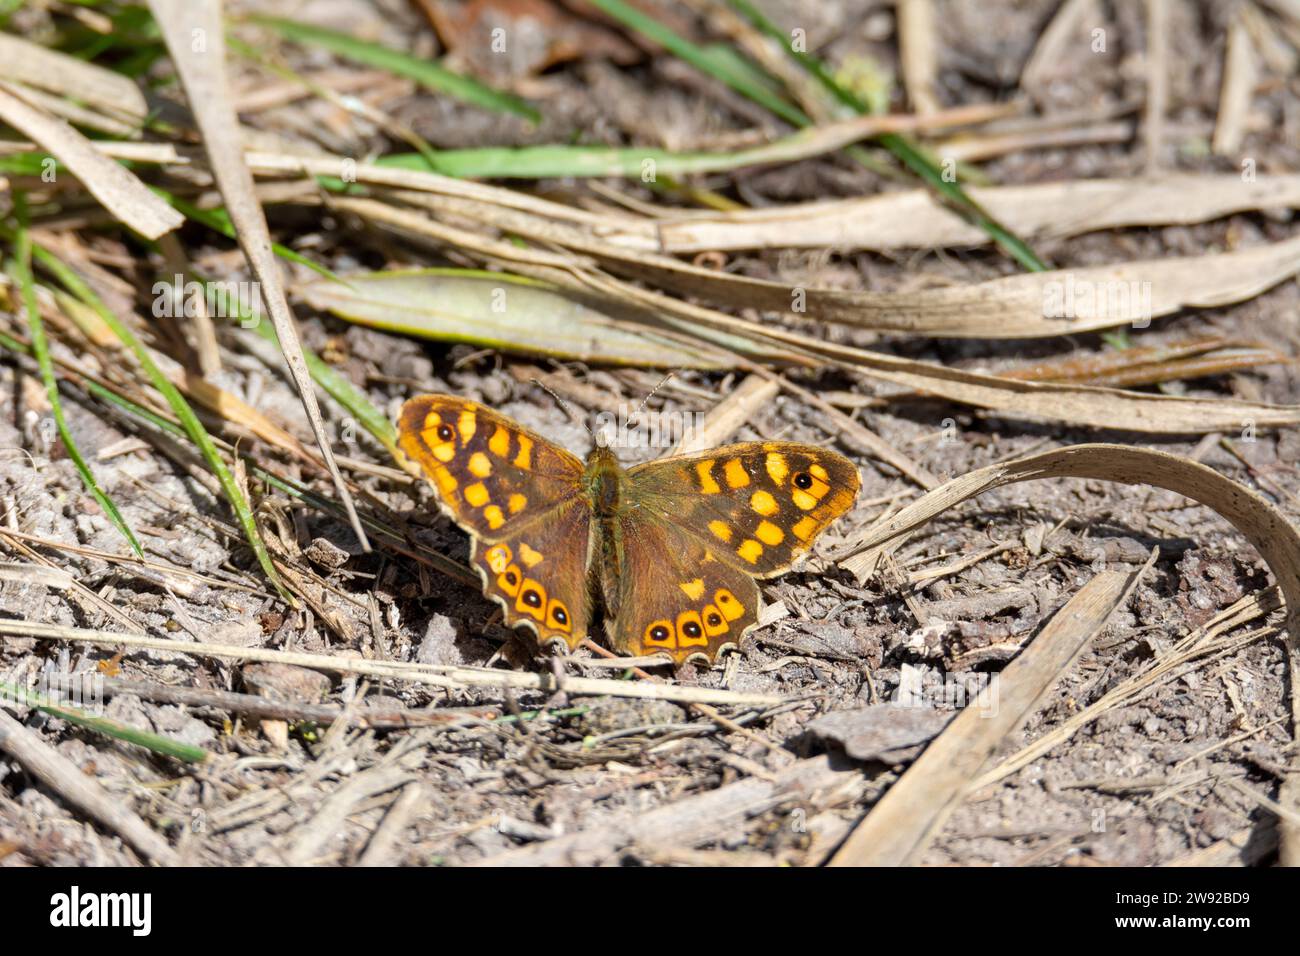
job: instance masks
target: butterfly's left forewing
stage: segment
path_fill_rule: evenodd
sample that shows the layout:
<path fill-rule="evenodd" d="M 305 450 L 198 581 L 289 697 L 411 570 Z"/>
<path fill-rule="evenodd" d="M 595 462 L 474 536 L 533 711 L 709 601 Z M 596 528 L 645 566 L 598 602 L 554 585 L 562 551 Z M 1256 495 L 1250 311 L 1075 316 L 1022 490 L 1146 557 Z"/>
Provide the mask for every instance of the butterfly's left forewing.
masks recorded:
<path fill-rule="evenodd" d="M 399 417 L 399 445 L 406 456 L 419 465 L 434 488 L 443 511 L 472 536 L 471 562 L 483 580 L 484 594 L 502 606 L 507 625 L 528 627 L 542 644 L 560 639 L 573 649 L 586 637 L 591 613 L 587 580 L 591 511 L 580 494 L 583 462 L 557 445 L 477 403 L 447 395 L 421 395 L 406 402 Z"/>
<path fill-rule="evenodd" d="M 698 655 L 713 661 L 724 646 L 735 643 L 757 622 L 760 595 L 754 579 L 781 573 L 806 551 L 827 526 L 852 507 L 861 484 L 856 467 L 844 456 L 813 446 L 778 441 L 724 446 L 704 454 L 661 459 L 629 469 L 621 529 L 623 564 L 612 637 L 616 648 L 632 654 L 666 651 L 679 663 Z"/>

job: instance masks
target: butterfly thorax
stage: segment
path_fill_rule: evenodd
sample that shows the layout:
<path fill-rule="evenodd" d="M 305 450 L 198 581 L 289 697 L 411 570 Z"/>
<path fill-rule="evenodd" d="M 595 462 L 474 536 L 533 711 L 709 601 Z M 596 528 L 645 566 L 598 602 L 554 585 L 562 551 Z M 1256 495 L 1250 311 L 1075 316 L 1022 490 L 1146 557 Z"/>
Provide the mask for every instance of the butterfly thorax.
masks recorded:
<path fill-rule="evenodd" d="M 607 447 L 599 445 L 588 455 L 584 475 L 584 484 L 596 519 L 612 519 L 617 515 L 621 503 L 625 474 L 613 451 Z"/>

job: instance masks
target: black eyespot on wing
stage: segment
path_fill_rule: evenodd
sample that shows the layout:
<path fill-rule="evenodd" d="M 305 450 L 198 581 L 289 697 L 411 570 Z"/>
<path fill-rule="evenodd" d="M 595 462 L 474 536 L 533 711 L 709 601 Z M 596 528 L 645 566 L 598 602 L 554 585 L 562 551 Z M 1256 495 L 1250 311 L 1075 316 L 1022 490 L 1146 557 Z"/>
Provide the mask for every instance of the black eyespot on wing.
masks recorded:
<path fill-rule="evenodd" d="M 723 618 L 717 613 L 715 612 L 708 615 L 706 623 L 711 627 L 717 627 L 723 623 Z"/>
<path fill-rule="evenodd" d="M 561 624 L 568 624 L 568 616 L 564 609 L 558 607 L 553 610 L 553 615 L 556 621 Z"/>
<path fill-rule="evenodd" d="M 541 606 L 542 600 L 540 593 L 532 589 L 528 589 L 522 596 L 521 600 L 527 605 L 535 608 Z"/>
<path fill-rule="evenodd" d="M 665 641 L 669 636 L 669 630 L 663 625 L 658 625 L 650 630 L 650 636 L 657 641 Z"/>
<path fill-rule="evenodd" d="M 793 479 L 794 485 L 800 489 L 806 490 L 812 486 L 813 480 L 809 474 L 801 472 L 795 475 Z"/>
<path fill-rule="evenodd" d="M 440 441 L 446 442 L 451 441 L 456 434 L 450 425 L 443 423 L 437 427 L 437 435 Z"/>
<path fill-rule="evenodd" d="M 702 629 L 699 624 L 692 621 L 683 625 L 683 633 L 690 638 L 698 638 L 702 633 Z"/>

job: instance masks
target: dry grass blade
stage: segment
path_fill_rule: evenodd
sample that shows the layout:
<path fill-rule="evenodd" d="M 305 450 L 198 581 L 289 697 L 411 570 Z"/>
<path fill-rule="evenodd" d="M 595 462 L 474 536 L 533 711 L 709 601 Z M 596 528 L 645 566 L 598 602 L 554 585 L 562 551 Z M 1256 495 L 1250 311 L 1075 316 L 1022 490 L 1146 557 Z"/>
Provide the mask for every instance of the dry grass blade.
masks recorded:
<path fill-rule="evenodd" d="M 1246 131 L 1251 102 L 1258 76 L 1258 60 L 1250 34 L 1243 17 L 1238 12 L 1229 25 L 1218 111 L 1212 145 L 1214 151 L 1221 155 L 1235 155 L 1239 150 Z"/>
<path fill-rule="evenodd" d="M 1214 307 L 1250 298 L 1296 275 L 1300 258 L 1300 238 L 1229 253 L 1118 263 L 1112 265 L 1015 275 L 971 285 L 903 293 L 883 293 L 822 288 L 796 288 L 784 283 L 726 274 L 647 253 L 631 253 L 600 241 L 542 235 L 555 230 L 533 230 L 512 215 L 513 228 L 536 239 L 555 238 L 579 252 L 604 259 L 610 268 L 658 283 L 686 295 L 707 297 L 730 306 L 789 312 L 793 301 L 803 302 L 806 316 L 879 332 L 897 332 L 917 336 L 994 339 L 1061 336 L 1131 324 L 1143 327 L 1148 321 L 1189 307 Z"/>
<path fill-rule="evenodd" d="M 230 134 L 239 127 L 225 78 L 224 37 L 220 3 L 215 0 L 151 0 L 150 7 L 160 27 L 200 129 L 213 173 L 242 248 L 257 279 L 264 304 L 273 321 L 286 362 L 312 428 L 323 459 L 354 532 L 364 550 L 370 547 L 349 491 L 334 458 L 294 320 L 285 297 L 282 276 L 272 251 L 269 232 L 238 137 Z"/>
<path fill-rule="evenodd" d="M 463 666 L 422 665 L 393 662 L 356 660 L 324 655 L 209 643 L 188 643 L 144 636 L 5 620 L 0 620 L 0 634 L 143 649 L 219 659 L 283 663 L 335 673 L 357 674 L 408 681 L 446 688 L 486 687 L 554 693 L 561 690 L 574 695 L 601 695 L 682 702 L 744 706 L 773 706 L 786 702 L 779 695 L 746 693 L 704 687 L 577 677 L 557 678 L 553 675 Z"/>
<path fill-rule="evenodd" d="M 1103 572 L 1086 583 L 974 702 L 965 708 L 879 801 L 830 862 L 832 866 L 911 865 L 918 864 L 930 842 L 965 797 L 977 773 L 1001 741 L 1032 714 L 1036 706 L 1083 651 L 1140 577 L 1139 573 Z"/>
<path fill-rule="evenodd" d="M 1280 510 L 1256 492 L 1191 459 L 1156 451 L 1102 443 L 1071 446 L 980 469 L 958 478 L 925 495 L 890 518 L 873 526 L 857 546 L 863 550 L 840 563 L 861 578 L 873 572 L 881 556 L 933 517 L 988 489 L 1035 478 L 1072 477 L 1151 485 L 1185 495 L 1213 509 L 1241 532 L 1263 557 L 1277 581 L 1287 606 L 1286 628 L 1290 673 L 1293 734 L 1300 731 L 1300 608 L 1300 534 Z M 1283 860 L 1300 865 L 1300 829 L 1285 821 L 1281 822 Z M 1282 787 L 1278 801 L 1292 811 L 1300 806 L 1299 773 L 1292 773 Z"/>
<path fill-rule="evenodd" d="M 894 249 L 979 246 L 989 241 L 986 233 L 948 214 L 924 189 L 861 198 L 722 213 L 697 214 L 642 223 L 612 224 L 603 233 L 615 243 L 673 254 L 775 248 L 823 248 L 886 251 Z M 1300 207 L 1300 175 L 1268 175 L 1249 182 L 1238 174 L 1210 175 L 1179 174 L 1149 180 L 1099 179 L 1016 186 L 972 187 L 969 191 L 989 212 L 1024 236 L 1060 238 L 1099 230 L 1146 225 L 1193 224 L 1252 209 Z"/>
<path fill-rule="evenodd" d="M 46 90 L 113 115 L 134 124 L 142 123 L 149 112 L 146 100 L 136 84 L 120 74 L 77 58 L 6 33 L 0 33 L 0 74 L 3 78 Z"/>
<path fill-rule="evenodd" d="M 87 139 L 65 122 L 47 115 L 22 99 L 20 89 L 12 84 L 0 82 L 0 119 L 39 144 L 68 168 L 103 206 L 123 223 L 148 239 L 155 239 L 183 224 L 183 217 L 155 195 L 130 172 L 95 149 Z"/>

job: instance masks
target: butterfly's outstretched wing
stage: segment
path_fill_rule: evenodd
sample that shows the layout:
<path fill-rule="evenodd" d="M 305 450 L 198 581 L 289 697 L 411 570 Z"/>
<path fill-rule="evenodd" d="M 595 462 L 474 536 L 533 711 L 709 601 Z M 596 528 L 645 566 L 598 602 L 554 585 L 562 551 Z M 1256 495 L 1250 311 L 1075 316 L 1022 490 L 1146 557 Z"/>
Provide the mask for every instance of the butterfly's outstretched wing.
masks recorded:
<path fill-rule="evenodd" d="M 502 606 L 507 624 L 527 626 L 542 644 L 561 639 L 572 649 L 587 636 L 590 611 L 587 584 L 591 509 L 580 495 L 583 462 L 560 447 L 477 403 L 447 395 L 420 395 L 404 403 L 399 419 L 399 447 L 406 456 L 420 465 L 434 487 L 441 509 L 472 536 L 472 563 L 483 579 L 484 593 Z"/>
<path fill-rule="evenodd" d="M 615 595 L 606 597 L 606 628 L 613 650 L 635 656 L 665 652 L 679 665 L 697 656 L 711 662 L 727 647 L 738 645 L 745 633 L 757 623 L 761 600 L 754 577 L 718 557 L 718 551 L 684 530 L 680 525 L 632 511 L 618 520 L 622 555 Z"/>
<path fill-rule="evenodd" d="M 616 648 L 632 654 L 667 650 L 678 663 L 697 655 L 713 660 L 725 645 L 737 642 L 756 621 L 760 595 L 753 579 L 784 572 L 831 522 L 850 509 L 861 485 L 856 466 L 841 455 L 813 446 L 778 441 L 724 446 L 704 454 L 660 459 L 629 470 L 620 521 L 623 555 L 616 618 L 611 634 Z"/>

